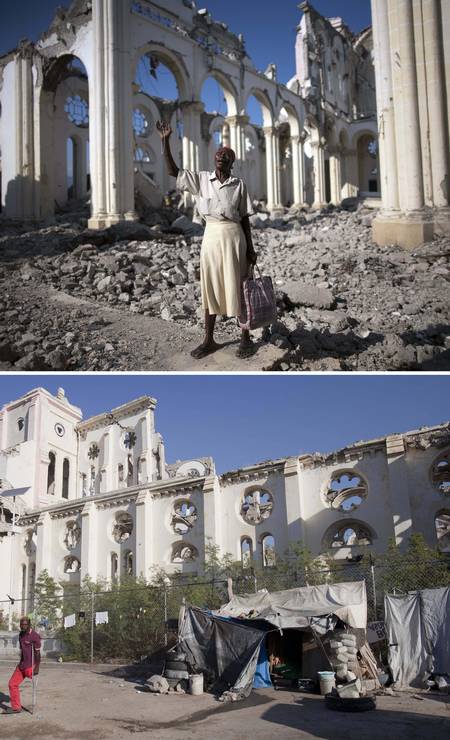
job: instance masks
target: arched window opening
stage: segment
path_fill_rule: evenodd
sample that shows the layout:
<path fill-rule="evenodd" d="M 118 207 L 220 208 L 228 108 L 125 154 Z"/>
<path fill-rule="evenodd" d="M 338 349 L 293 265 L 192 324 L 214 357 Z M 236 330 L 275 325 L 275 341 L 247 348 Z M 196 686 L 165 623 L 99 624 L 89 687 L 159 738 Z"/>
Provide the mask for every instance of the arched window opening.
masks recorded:
<path fill-rule="evenodd" d="M 172 552 L 172 563 L 183 563 L 195 561 L 198 556 L 197 548 L 192 545 L 188 544 L 184 542 L 174 544 Z"/>
<path fill-rule="evenodd" d="M 247 115 L 251 123 L 259 127 L 263 127 L 263 112 L 261 103 L 256 99 L 254 95 L 250 95 L 247 101 L 246 110 Z"/>
<path fill-rule="evenodd" d="M 86 474 L 82 473 L 81 476 L 81 496 L 83 497 L 87 496 L 87 478 Z"/>
<path fill-rule="evenodd" d="M 331 530 L 326 538 L 326 547 L 335 549 L 336 548 L 360 546 L 371 546 L 373 538 L 368 527 L 362 524 L 356 523 L 342 523 Z"/>
<path fill-rule="evenodd" d="M 73 95 L 75 96 L 70 96 L 66 99 L 66 103 L 64 109 L 70 122 L 77 126 L 84 127 L 88 126 L 89 122 L 89 106 L 87 101 L 79 95 Z"/>
<path fill-rule="evenodd" d="M 91 465 L 90 472 L 90 476 L 89 493 L 91 496 L 96 494 L 96 478 L 95 467 Z"/>
<path fill-rule="evenodd" d="M 122 487 L 124 483 L 124 467 L 122 463 L 118 463 L 118 487 Z"/>
<path fill-rule="evenodd" d="M 345 512 L 351 512 L 360 506 L 367 497 L 368 493 L 368 487 L 366 481 L 358 474 L 351 470 L 344 470 L 334 474 L 327 485 L 325 493 L 325 501 L 329 507 Z"/>
<path fill-rule="evenodd" d="M 118 574 L 118 557 L 116 553 L 112 553 L 111 556 L 110 561 L 111 575 L 111 579 L 113 580 L 117 580 Z"/>
<path fill-rule="evenodd" d="M 205 112 L 226 117 L 229 113 L 225 92 L 221 84 L 217 80 L 212 77 L 208 77 L 205 81 L 202 86 L 200 97 L 205 107 Z"/>
<path fill-rule="evenodd" d="M 247 568 L 251 566 L 252 562 L 253 555 L 253 551 L 252 540 L 249 538 L 242 538 L 241 543 L 241 563 L 243 568 Z"/>
<path fill-rule="evenodd" d="M 432 465 L 431 477 L 434 487 L 444 496 L 450 496 L 450 451 L 448 450 L 439 455 Z"/>
<path fill-rule="evenodd" d="M 81 568 L 81 564 L 78 558 L 74 556 L 66 556 L 64 559 L 64 573 L 69 574 L 73 574 L 79 572 Z"/>
<path fill-rule="evenodd" d="M 134 481 L 134 467 L 132 457 L 130 453 L 127 457 L 127 486 L 132 486 Z"/>
<path fill-rule="evenodd" d="M 137 67 L 135 82 L 141 92 L 143 92 L 152 97 L 158 98 L 162 100 L 176 100 L 180 97 L 176 79 L 172 71 L 153 53 L 144 54 L 139 61 Z"/>
<path fill-rule="evenodd" d="M 174 532 L 178 534 L 184 535 L 192 529 L 198 517 L 197 509 L 192 502 L 184 500 L 175 503 L 171 521 Z"/>
<path fill-rule="evenodd" d="M 437 513 L 435 520 L 435 524 L 438 547 L 440 551 L 450 553 L 450 510 L 444 510 Z"/>
<path fill-rule="evenodd" d="M 115 516 L 115 520 L 113 524 L 112 532 L 113 538 L 118 544 L 121 544 L 127 540 L 131 536 L 133 529 L 133 520 L 130 514 L 126 512 L 118 512 Z"/>
<path fill-rule="evenodd" d="M 64 457 L 63 466 L 63 470 L 62 493 L 62 497 L 68 499 L 69 497 L 69 484 L 70 464 L 68 459 Z"/>
<path fill-rule="evenodd" d="M 358 139 L 357 148 L 359 179 L 359 190 L 360 194 L 379 194 L 379 174 L 378 151 L 378 143 L 375 137 L 370 134 L 365 134 Z"/>
<path fill-rule="evenodd" d="M 257 489 L 246 493 L 243 498 L 241 506 L 241 515 L 246 522 L 253 525 L 258 524 L 265 520 L 271 515 L 273 508 L 273 500 L 271 494 L 267 491 Z"/>
<path fill-rule="evenodd" d="M 276 564 L 275 541 L 273 535 L 268 534 L 263 537 L 261 542 L 262 546 L 262 559 L 263 567 L 274 567 Z"/>
<path fill-rule="evenodd" d="M 49 452 L 49 461 L 47 477 L 47 495 L 54 495 L 55 491 L 55 479 L 56 457 L 53 452 Z"/>
<path fill-rule="evenodd" d="M 124 573 L 125 575 L 132 576 L 133 574 L 133 554 L 131 551 L 127 551 L 124 555 L 123 563 Z"/>

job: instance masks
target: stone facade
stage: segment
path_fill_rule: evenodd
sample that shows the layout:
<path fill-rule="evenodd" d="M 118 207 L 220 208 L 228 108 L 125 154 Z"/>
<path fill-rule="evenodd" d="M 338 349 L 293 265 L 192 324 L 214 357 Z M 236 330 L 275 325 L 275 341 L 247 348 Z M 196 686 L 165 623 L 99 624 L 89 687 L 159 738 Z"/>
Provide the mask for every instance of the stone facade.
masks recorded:
<path fill-rule="evenodd" d="M 316 555 L 326 552 L 335 558 L 352 558 L 364 552 L 385 552 L 391 537 L 404 546 L 410 533 L 421 532 L 429 544 L 450 551 L 450 424 L 353 444 L 328 455 L 316 454 L 272 460 L 217 475 L 211 458 L 166 464 L 163 442 L 154 425 L 155 400 L 146 396 L 84 421 L 80 410 L 70 403 L 61 388 L 55 397 L 40 387 L 3 407 L 1 415 L 0 561 L 0 601 L 9 593 L 17 598 L 31 599 L 35 577 L 44 567 L 59 583 L 78 583 L 86 575 L 111 579 L 126 573 L 151 578 L 154 568 L 200 573 L 209 541 L 247 566 L 254 561 L 269 568 L 290 543 L 300 540 Z M 27 486 L 28 492 L 16 500 L 16 523 L 13 529 L 11 498 L 1 498 L 1 491 Z"/>
<path fill-rule="evenodd" d="M 166 0 L 164 7 L 150 0 L 74 0 L 67 12 L 59 9 L 48 31 L 34 44 L 26 42 L 0 59 L 0 127 L 2 214 L 16 219 L 52 217 L 56 205 L 63 206 L 71 197 L 82 198 L 91 190 L 91 228 L 101 228 L 120 221 L 136 219 L 135 192 L 146 204 L 158 205 L 169 188 L 175 185 L 166 174 L 154 121 L 161 117 L 171 122 L 175 131 L 173 152 L 184 168 L 210 168 L 217 143 L 229 144 L 237 153 L 235 172 L 247 180 L 252 198 L 265 200 L 270 211 L 287 205 L 320 207 L 328 202 L 339 203 L 347 196 L 378 194 L 375 103 L 370 29 L 354 37 L 340 18 L 324 19 L 307 3 L 301 3 L 302 18 L 296 41 L 297 72 L 287 86 L 277 81 L 276 65 L 270 63 L 264 74 L 256 69 L 246 52 L 244 41 L 189 0 Z M 137 72 L 140 61 L 144 60 L 150 74 L 157 75 L 159 63 L 169 68 L 177 81 L 178 98 L 171 102 L 148 96 L 139 85 Z M 227 116 L 206 113 L 200 97 L 204 81 L 213 77 L 222 87 L 227 106 Z M 253 94 L 262 108 L 263 127 L 252 125 L 247 114 L 247 100 Z"/>
<path fill-rule="evenodd" d="M 380 245 L 395 244 L 413 248 L 432 238 L 434 234 L 450 234 L 449 182 L 450 148 L 449 112 L 450 98 L 450 4 L 445 0 L 372 0 L 380 159 L 382 186 L 382 211 L 374 221 L 373 232 L 375 241 Z"/>

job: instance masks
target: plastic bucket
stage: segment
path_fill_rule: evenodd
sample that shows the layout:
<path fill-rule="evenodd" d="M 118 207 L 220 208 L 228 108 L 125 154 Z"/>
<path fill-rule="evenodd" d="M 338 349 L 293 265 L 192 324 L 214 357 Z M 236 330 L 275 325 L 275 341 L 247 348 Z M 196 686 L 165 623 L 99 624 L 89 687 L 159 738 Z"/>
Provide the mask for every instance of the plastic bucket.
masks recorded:
<path fill-rule="evenodd" d="M 203 692 L 203 674 L 196 674 L 189 677 L 189 688 L 190 694 L 195 695 L 201 695 Z"/>
<path fill-rule="evenodd" d="M 335 676 L 334 672 L 328 671 L 322 671 L 318 673 L 320 685 L 320 691 L 321 695 L 325 695 L 331 692 L 336 685 Z"/>

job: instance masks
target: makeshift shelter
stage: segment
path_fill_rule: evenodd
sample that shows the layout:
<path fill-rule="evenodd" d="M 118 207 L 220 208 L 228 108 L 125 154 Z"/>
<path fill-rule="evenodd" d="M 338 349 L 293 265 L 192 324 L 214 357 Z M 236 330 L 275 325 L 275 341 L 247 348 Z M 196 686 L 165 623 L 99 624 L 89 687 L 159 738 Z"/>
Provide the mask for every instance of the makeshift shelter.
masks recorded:
<path fill-rule="evenodd" d="M 367 605 L 365 581 L 357 582 L 311 586 L 270 593 L 265 591 L 247 595 L 236 595 L 217 612 L 213 613 L 194 607 L 187 606 L 180 621 L 179 645 L 191 666 L 205 674 L 213 691 L 223 691 L 229 689 L 235 694 L 246 697 L 254 684 L 256 672 L 258 685 L 267 685 L 268 669 L 268 658 L 265 648 L 266 636 L 269 651 L 280 638 L 288 640 L 288 650 L 304 650 L 303 639 L 307 645 L 307 663 L 310 673 L 315 676 L 317 671 L 330 668 L 330 663 L 318 636 L 330 632 L 339 622 L 351 628 L 365 630 L 367 622 Z"/>
<path fill-rule="evenodd" d="M 438 675 L 450 674 L 450 587 L 445 588 L 426 589 L 405 595 L 385 595 L 385 618 L 389 649 L 388 659 L 394 682 L 398 687 L 425 686 L 427 678 L 432 674 Z"/>

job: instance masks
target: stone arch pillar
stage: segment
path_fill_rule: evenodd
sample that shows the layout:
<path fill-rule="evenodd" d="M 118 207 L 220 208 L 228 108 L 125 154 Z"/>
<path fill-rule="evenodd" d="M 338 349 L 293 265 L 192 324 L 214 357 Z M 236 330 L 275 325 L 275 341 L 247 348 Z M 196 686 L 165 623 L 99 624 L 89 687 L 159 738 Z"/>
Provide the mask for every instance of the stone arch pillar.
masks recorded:
<path fill-rule="evenodd" d="M 342 194 L 341 160 L 341 151 L 336 147 L 329 149 L 330 184 L 331 196 L 331 203 L 334 205 L 339 205 L 342 199 L 341 192 Z"/>
<path fill-rule="evenodd" d="M 134 209 L 134 175 L 132 121 L 132 65 L 130 40 L 129 5 L 121 0 L 93 0 L 92 16 L 94 40 L 94 80 L 90 80 L 91 124 L 91 178 L 93 210 L 89 223 L 89 228 L 103 228 L 123 220 L 135 220 L 137 216 Z"/>
<path fill-rule="evenodd" d="M 303 146 L 305 137 L 303 134 L 291 136 L 292 156 L 293 191 L 293 202 L 295 206 L 303 207 L 305 205 L 304 190 L 304 153 Z"/>
<path fill-rule="evenodd" d="M 318 140 L 311 142 L 313 153 L 314 183 L 314 201 L 312 205 L 313 209 L 319 209 L 326 206 L 325 177 L 325 146 L 326 142 L 323 136 L 318 139 Z"/>
<path fill-rule="evenodd" d="M 279 133 L 277 128 L 273 126 L 265 126 L 263 130 L 266 144 L 266 160 L 267 182 L 267 208 L 270 210 L 281 208 L 280 175 Z"/>

